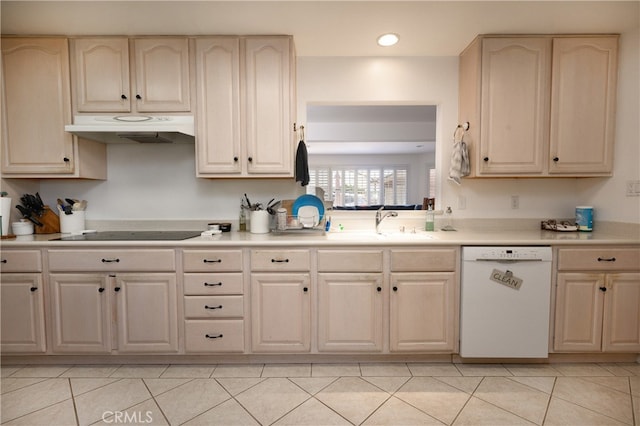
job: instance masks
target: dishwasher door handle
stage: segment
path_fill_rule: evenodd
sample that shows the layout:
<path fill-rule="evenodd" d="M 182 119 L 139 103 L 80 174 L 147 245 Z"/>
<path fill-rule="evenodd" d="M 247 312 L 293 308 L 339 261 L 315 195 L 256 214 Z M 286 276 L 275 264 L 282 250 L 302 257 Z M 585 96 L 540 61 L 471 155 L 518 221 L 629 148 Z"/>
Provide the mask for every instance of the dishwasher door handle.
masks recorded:
<path fill-rule="evenodd" d="M 482 258 L 478 258 L 474 260 L 477 261 L 492 262 L 507 263 L 528 262 L 540 262 L 544 260 L 542 259 L 494 259 Z"/>

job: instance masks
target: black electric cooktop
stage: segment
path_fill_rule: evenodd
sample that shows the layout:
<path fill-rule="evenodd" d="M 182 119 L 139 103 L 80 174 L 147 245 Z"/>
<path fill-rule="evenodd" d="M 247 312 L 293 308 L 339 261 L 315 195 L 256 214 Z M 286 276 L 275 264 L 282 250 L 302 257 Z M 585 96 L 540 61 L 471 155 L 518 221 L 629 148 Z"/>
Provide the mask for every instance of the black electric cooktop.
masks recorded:
<path fill-rule="evenodd" d="M 54 240 L 63 241 L 171 241 L 184 240 L 201 235 L 201 231 L 100 231 L 102 232 L 87 233 L 79 235 L 72 235 L 59 238 Z"/>

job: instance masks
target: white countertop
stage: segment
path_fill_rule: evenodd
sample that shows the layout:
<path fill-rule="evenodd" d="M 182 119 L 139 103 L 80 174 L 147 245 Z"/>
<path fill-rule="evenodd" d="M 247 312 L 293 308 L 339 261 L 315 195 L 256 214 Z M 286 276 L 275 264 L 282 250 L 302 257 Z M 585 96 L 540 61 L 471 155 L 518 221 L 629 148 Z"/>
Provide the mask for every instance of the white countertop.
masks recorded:
<path fill-rule="evenodd" d="M 186 248 L 238 246 L 244 247 L 263 246 L 283 247 L 300 246 L 310 247 L 330 246 L 399 246 L 484 245 L 621 245 L 640 244 L 640 240 L 635 232 L 624 233 L 599 231 L 587 232 L 557 232 L 537 230 L 504 230 L 485 228 L 481 229 L 467 229 L 455 231 L 415 232 L 385 232 L 378 234 L 370 230 L 320 233 L 308 232 L 277 234 L 254 234 L 247 232 L 232 232 L 206 237 L 198 237 L 176 241 L 54 241 L 63 234 L 39 234 L 2 240 L 1 245 L 8 248 L 31 247 L 63 248 L 80 247 L 165 247 L 182 247 Z"/>

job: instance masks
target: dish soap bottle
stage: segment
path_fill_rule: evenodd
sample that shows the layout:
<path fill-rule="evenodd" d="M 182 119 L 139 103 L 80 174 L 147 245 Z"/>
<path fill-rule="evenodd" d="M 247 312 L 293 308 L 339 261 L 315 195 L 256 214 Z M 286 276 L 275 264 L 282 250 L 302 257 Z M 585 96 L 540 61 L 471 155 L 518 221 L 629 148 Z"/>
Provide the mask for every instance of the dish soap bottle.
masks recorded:
<path fill-rule="evenodd" d="M 427 212 L 425 227 L 425 231 L 434 231 L 434 225 L 435 215 L 433 209 L 429 205 Z"/>
<path fill-rule="evenodd" d="M 245 231 L 247 230 L 246 225 L 246 214 L 245 209 L 243 205 L 243 200 L 241 199 L 240 209 L 239 218 L 239 231 Z"/>

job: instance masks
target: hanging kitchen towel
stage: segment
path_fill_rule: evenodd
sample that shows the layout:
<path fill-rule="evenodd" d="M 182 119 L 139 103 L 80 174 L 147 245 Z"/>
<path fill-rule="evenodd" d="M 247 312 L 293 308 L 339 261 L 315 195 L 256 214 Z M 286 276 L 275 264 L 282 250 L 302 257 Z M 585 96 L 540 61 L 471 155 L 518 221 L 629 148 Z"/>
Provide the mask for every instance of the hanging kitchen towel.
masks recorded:
<path fill-rule="evenodd" d="M 449 179 L 460 185 L 461 183 L 460 178 L 470 174 L 470 166 L 468 154 L 467 144 L 463 141 L 465 130 L 459 125 L 454 133 L 454 142 L 449 173 Z"/>
<path fill-rule="evenodd" d="M 296 158 L 295 171 L 295 178 L 296 182 L 300 182 L 301 186 L 305 186 L 309 184 L 309 180 L 308 157 L 306 145 L 304 140 L 300 140 L 297 150 Z"/>

